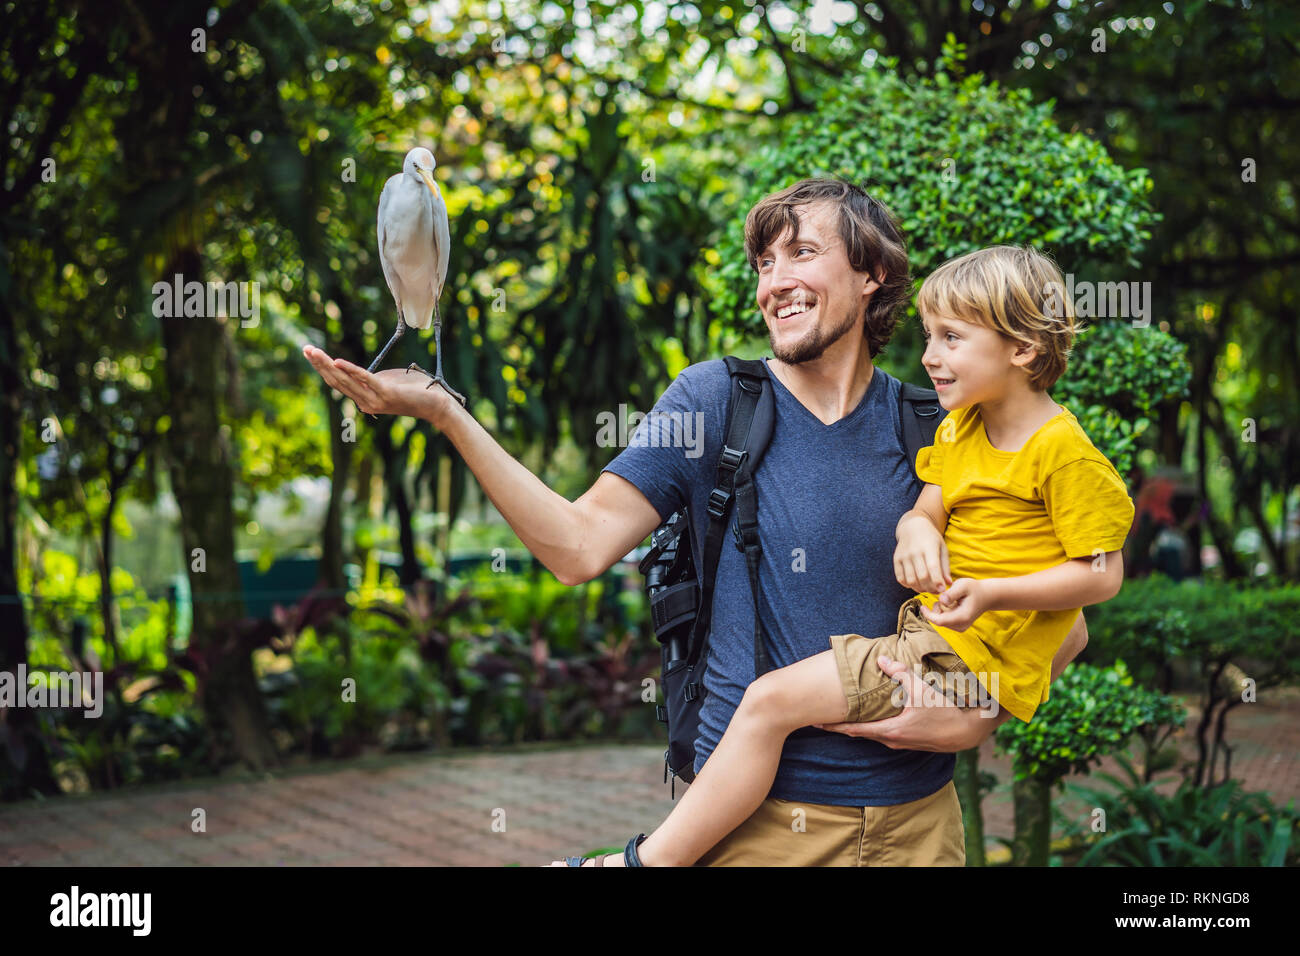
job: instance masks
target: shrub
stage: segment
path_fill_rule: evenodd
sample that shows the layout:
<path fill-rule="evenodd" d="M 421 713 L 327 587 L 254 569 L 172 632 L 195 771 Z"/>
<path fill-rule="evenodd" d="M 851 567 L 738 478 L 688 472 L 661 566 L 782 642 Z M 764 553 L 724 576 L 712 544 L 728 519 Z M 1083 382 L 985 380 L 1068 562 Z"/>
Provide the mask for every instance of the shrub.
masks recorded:
<path fill-rule="evenodd" d="M 1161 795 L 1150 782 L 1143 781 L 1129 762 L 1121 758 L 1119 762 L 1128 779 L 1126 783 L 1105 772 L 1096 776 L 1112 785 L 1113 791 L 1075 785 L 1070 788 L 1104 811 L 1105 829 L 1100 838 L 1082 825 L 1071 835 L 1090 841 L 1076 866 L 1282 866 L 1300 861 L 1292 840 L 1299 818 L 1292 800 L 1285 808 L 1276 808 L 1265 793 L 1244 791 L 1238 781 L 1232 780 L 1208 789 L 1197 787 L 1191 778 L 1184 778 L 1173 795 Z"/>
<path fill-rule="evenodd" d="M 1186 714 L 1175 700 L 1136 685 L 1121 661 L 1106 669 L 1075 663 L 1052 684 L 1050 696 L 1039 708 L 1029 724 L 1016 720 L 1005 722 L 996 733 L 997 747 L 1012 756 L 1014 772 L 1015 837 L 1012 843 L 1012 863 L 1018 865 L 1047 865 L 1050 834 L 1051 788 L 1070 773 L 1085 773 L 1105 756 L 1119 751 L 1133 733 L 1145 728 L 1182 724 Z"/>
<path fill-rule="evenodd" d="M 1172 665 L 1181 660 L 1202 688 L 1202 714 L 1197 730 L 1199 756 L 1194 780 L 1201 785 L 1230 778 L 1232 749 L 1226 741 L 1227 715 L 1232 709 L 1257 700 L 1260 692 L 1295 681 L 1300 674 L 1300 631 L 1294 624 L 1300 613 L 1300 585 L 1253 581 L 1195 581 L 1173 582 L 1159 575 L 1126 582 L 1115 599 L 1087 611 L 1090 640 L 1085 656 L 1099 664 L 1122 657 L 1143 683 L 1165 690 L 1172 686 Z"/>

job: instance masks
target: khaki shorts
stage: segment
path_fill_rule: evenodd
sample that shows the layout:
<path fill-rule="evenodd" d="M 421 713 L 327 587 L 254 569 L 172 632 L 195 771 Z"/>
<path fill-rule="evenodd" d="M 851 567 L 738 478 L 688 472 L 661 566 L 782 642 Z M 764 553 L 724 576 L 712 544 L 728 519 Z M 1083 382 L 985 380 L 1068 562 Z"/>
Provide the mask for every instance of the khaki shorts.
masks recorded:
<path fill-rule="evenodd" d="M 933 794 L 901 805 L 860 807 L 823 805 L 768 798 L 750 817 L 702 857 L 695 866 L 965 866 L 965 837 L 960 805 L 954 784 L 951 780 Z"/>
<path fill-rule="evenodd" d="M 855 634 L 835 635 L 829 637 L 850 711 L 846 722 L 868 722 L 896 716 L 902 712 L 902 707 L 894 702 L 894 693 L 900 687 L 880 669 L 878 659 L 882 655 L 903 663 L 920 676 L 935 674 L 937 679 L 930 679 L 937 689 L 951 691 L 950 699 L 956 706 L 977 707 L 985 695 L 968 667 L 930 623 L 921 615 L 919 598 L 911 598 L 900 607 L 897 633 L 872 639 Z"/>

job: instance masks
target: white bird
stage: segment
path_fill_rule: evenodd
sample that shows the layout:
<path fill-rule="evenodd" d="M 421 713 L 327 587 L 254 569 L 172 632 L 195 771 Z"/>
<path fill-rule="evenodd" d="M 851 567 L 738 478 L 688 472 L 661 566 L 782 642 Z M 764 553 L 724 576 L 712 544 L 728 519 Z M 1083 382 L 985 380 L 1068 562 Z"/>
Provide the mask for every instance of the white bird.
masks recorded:
<path fill-rule="evenodd" d="M 450 239 L 447 209 L 432 175 L 436 162 L 428 148 L 416 147 L 406 154 L 402 173 L 392 176 L 386 183 L 380 196 L 377 223 L 378 248 L 382 270 L 397 307 L 398 321 L 394 334 L 367 370 L 373 372 L 407 328 L 427 329 L 432 321 L 435 333 L 436 368 L 429 386 L 437 382 L 464 406 L 466 399 L 450 387 L 442 373 L 440 338 L 441 326 L 438 302 L 448 272 Z M 417 369 L 429 373 L 413 362 L 406 371 Z"/>

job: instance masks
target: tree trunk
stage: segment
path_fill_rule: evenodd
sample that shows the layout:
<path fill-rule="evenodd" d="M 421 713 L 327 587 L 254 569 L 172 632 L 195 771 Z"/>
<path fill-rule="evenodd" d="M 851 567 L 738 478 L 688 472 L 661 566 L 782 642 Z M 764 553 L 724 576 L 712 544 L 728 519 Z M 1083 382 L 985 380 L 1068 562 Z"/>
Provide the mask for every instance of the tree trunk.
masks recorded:
<path fill-rule="evenodd" d="M 27 663 L 27 627 L 17 585 L 17 493 L 15 477 L 22 427 L 21 400 L 22 388 L 15 319 L 5 298 L 0 295 L 0 395 L 4 404 L 0 407 L 0 670 L 15 674 L 19 666 Z M 38 794 L 55 795 L 61 792 L 54 775 L 34 711 L 24 706 L 0 711 L 0 800 L 22 799 Z"/>
<path fill-rule="evenodd" d="M 957 753 L 954 781 L 962 808 L 965 837 L 966 867 L 986 867 L 985 844 L 981 795 L 979 789 L 979 748 L 971 748 Z"/>
<path fill-rule="evenodd" d="M 121 662 L 117 642 L 116 611 L 111 581 L 113 536 L 112 529 L 112 520 L 117 503 L 118 489 L 110 478 L 109 499 L 99 527 L 100 542 L 98 567 L 101 583 L 100 606 L 105 642 L 113 653 L 112 665 L 116 666 Z"/>
<path fill-rule="evenodd" d="M 416 553 L 414 533 L 412 527 L 412 511 L 404 480 L 404 466 L 407 460 L 405 446 L 400 450 L 393 445 L 389 421 L 381 420 L 377 425 L 375 433 L 376 445 L 384 464 L 384 478 L 388 487 L 389 499 L 396 513 L 397 525 L 402 562 L 399 577 L 402 588 L 408 588 L 421 578 L 421 571 Z"/>
<path fill-rule="evenodd" d="M 1219 553 L 1220 562 L 1226 578 L 1235 579 L 1245 574 L 1235 554 L 1232 529 L 1221 525 L 1214 511 L 1209 492 L 1207 476 L 1210 466 L 1207 458 L 1205 398 L 1203 392 L 1198 399 L 1199 403 L 1196 418 L 1196 445 L 1198 489 L 1205 516 L 1204 524 Z"/>
<path fill-rule="evenodd" d="M 329 505 L 322 533 L 322 552 L 320 583 L 331 590 L 342 591 L 347 587 L 343 572 L 345 545 L 343 540 L 342 523 L 345 496 L 352 469 L 357 433 L 364 423 L 354 420 L 352 424 L 352 441 L 343 441 L 343 399 L 333 400 L 333 389 L 322 381 L 321 386 L 330 415 L 332 463 L 331 484 Z M 359 361 L 364 352 L 364 341 L 357 332 L 360 324 L 350 299 L 341 287 L 334 272 L 321 262 L 312 237 L 305 240 L 312 244 L 311 267 L 324 286 L 324 298 L 335 302 L 340 310 L 345 353 Z"/>
<path fill-rule="evenodd" d="M 345 589 L 342 519 L 345 493 L 351 469 L 353 443 L 344 440 L 343 431 L 342 400 L 336 401 L 331 397 L 331 388 L 321 383 L 329 413 L 331 436 L 332 468 L 329 504 L 322 532 L 322 545 L 319 584 L 332 591 L 341 592 Z M 358 424 L 353 422 L 353 430 Z"/>
<path fill-rule="evenodd" d="M 1013 795 L 1015 830 L 1013 839 L 1011 861 L 1012 866 L 1047 866 L 1049 861 L 1051 822 L 1051 781 L 1031 777 L 1013 782 Z"/>
<path fill-rule="evenodd" d="M 226 733 L 234 756 L 257 771 L 280 763 L 270 735 L 269 723 L 254 675 L 249 648 L 240 641 L 244 606 L 234 549 L 233 472 L 229 442 L 223 431 L 220 412 L 221 330 L 215 317 L 160 318 L 165 354 L 165 373 L 170 395 L 171 423 L 165 437 L 173 490 L 180 512 L 181 536 L 193 603 L 193 628 L 190 639 L 192 655 L 199 661 L 200 702 L 214 737 L 216 755 L 222 753 Z M 164 271 L 164 278 L 180 272 L 186 280 L 201 281 L 200 258 L 196 248 L 182 249 Z"/>

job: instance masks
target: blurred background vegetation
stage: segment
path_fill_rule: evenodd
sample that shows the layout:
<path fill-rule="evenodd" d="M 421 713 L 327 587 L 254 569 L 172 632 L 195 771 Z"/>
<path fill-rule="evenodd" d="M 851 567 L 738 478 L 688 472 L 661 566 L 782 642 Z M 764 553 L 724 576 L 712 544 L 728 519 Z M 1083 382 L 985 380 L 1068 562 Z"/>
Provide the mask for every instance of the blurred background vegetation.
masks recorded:
<path fill-rule="evenodd" d="M 393 312 L 374 246 L 378 191 L 414 144 L 431 147 L 452 223 L 451 270 L 442 300 L 446 375 L 501 444 L 562 495 L 578 497 L 616 451 L 596 444 L 598 413 L 648 409 L 682 367 L 729 353 L 753 358 L 768 349 L 739 235 L 745 212 L 758 197 L 807 176 L 848 176 L 891 205 L 903 221 L 918 278 L 948 257 L 994 242 L 1036 243 L 1082 281 L 1151 282 L 1151 327 L 1094 319 L 1057 393 L 1127 476 L 1139 506 L 1125 594 L 1099 613 L 1089 660 L 1112 676 L 1078 678 L 1039 740 L 1000 734 L 1028 777 L 1055 780 L 1093 753 L 1034 757 L 1072 719 L 1069 703 L 1132 685 L 1157 694 L 1200 688 L 1222 708 L 1224 673 L 1263 659 L 1274 686 L 1293 682 L 1297 577 L 1297 265 L 1300 261 L 1298 10 L 1290 5 L 1200 0 L 1150 5 L 1140 18 L 1106 0 L 610 3 L 243 0 L 26 3 L 4 2 L 0 65 L 0 374 L 6 406 L 0 418 L 0 667 L 102 670 L 110 693 L 104 718 L 11 708 L 0 726 L 0 790 L 7 799 L 361 751 L 588 737 L 659 738 L 642 686 L 658 660 L 634 563 L 570 590 L 530 559 L 443 437 L 424 422 L 367 419 L 316 378 L 299 353 L 305 341 L 362 361 L 387 340 Z M 151 286 L 179 273 L 191 281 L 257 283 L 258 322 L 155 318 Z M 1155 754 L 1172 717 L 1146 696 L 1117 725 L 1112 748 L 1136 733 Z M 917 323 L 903 322 L 880 365 L 923 384 Z M 1204 730 L 1197 787 L 1227 777 L 1223 719 Z M 1252 626 L 1226 643 L 1209 612 L 1263 607 L 1282 633 Z M 1187 579 L 1234 594 L 1191 612 L 1192 591 L 1145 593 Z M 432 339 L 405 336 L 391 366 L 426 358 Z M 340 683 L 353 677 L 356 704 L 339 706 Z M 978 803 L 979 775 L 972 765 L 963 798 Z"/>

